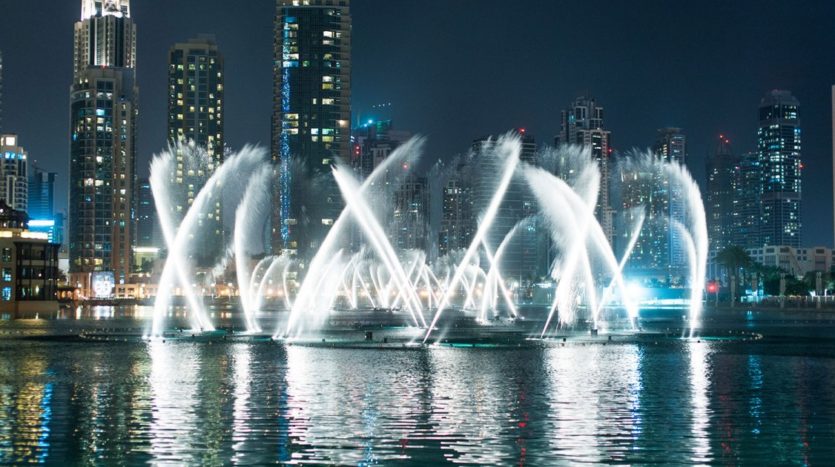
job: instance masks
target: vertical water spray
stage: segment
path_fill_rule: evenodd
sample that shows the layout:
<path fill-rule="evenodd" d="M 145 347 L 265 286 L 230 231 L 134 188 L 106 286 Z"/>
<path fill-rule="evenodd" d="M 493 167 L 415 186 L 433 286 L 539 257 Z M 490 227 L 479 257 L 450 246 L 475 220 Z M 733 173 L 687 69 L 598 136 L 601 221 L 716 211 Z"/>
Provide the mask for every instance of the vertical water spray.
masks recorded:
<path fill-rule="evenodd" d="M 160 280 L 155 301 L 152 329 L 152 336 L 162 336 L 164 320 L 171 302 L 171 294 L 175 285 L 180 283 L 189 306 L 192 325 L 196 330 L 214 330 L 213 324 L 208 317 L 201 300 L 197 296 L 192 285 L 193 275 L 189 267 L 186 253 L 190 247 L 190 237 L 198 223 L 199 218 L 214 197 L 221 196 L 221 185 L 233 174 L 244 177 L 265 160 L 265 153 L 263 149 L 246 146 L 242 151 L 229 157 L 226 162 L 217 168 L 198 193 L 179 225 L 171 218 L 173 194 L 168 187 L 168 179 L 173 168 L 173 151 L 189 151 L 188 146 L 175 146 L 168 152 L 156 156 L 151 165 L 151 183 L 160 223 L 168 246 L 168 255 Z"/>
<path fill-rule="evenodd" d="M 371 211 L 362 195 L 359 183 L 350 174 L 350 170 L 342 167 L 335 167 L 334 176 L 338 184 L 343 196 L 370 243 L 385 265 L 400 292 L 406 295 L 405 303 L 416 326 L 425 326 L 420 303 L 401 264 L 387 238 L 384 231 Z"/>
<path fill-rule="evenodd" d="M 350 207 L 346 207 L 340 214 L 328 232 L 319 249 L 311 260 L 305 277 L 294 301 L 284 334 L 290 336 L 292 331 L 296 328 L 302 314 L 318 310 L 316 303 L 316 286 L 324 272 L 328 259 L 332 257 L 340 241 L 344 240 L 343 236 L 350 217 Z M 424 142 L 423 138 L 412 138 L 393 151 L 369 176 L 361 185 L 360 192 L 364 194 L 369 188 L 379 182 L 389 173 L 390 169 L 406 163 L 410 163 L 417 157 Z M 281 331 L 277 328 L 273 337 L 279 337 Z"/>
<path fill-rule="evenodd" d="M 445 309 L 449 304 L 450 299 L 462 278 L 464 273 L 464 265 L 469 264 L 482 242 L 493 222 L 512 179 L 519 161 L 519 157 L 521 153 L 521 141 L 515 137 L 505 137 L 498 140 L 497 151 L 505 154 L 504 166 L 498 187 L 493 196 L 482 218 L 482 222 L 479 226 L 469 247 L 466 252 L 445 292 L 430 326 L 423 340 L 424 344 L 428 339 L 435 325 Z"/>
<path fill-rule="evenodd" d="M 235 213 L 235 230 L 233 236 L 233 242 L 235 254 L 236 272 L 240 299 L 244 314 L 247 332 L 260 332 L 261 330 L 256 318 L 258 310 L 255 306 L 257 300 L 253 295 L 252 272 L 249 263 L 252 248 L 255 240 L 261 237 L 267 214 L 264 209 L 269 199 L 268 186 L 272 170 L 268 165 L 257 170 L 248 183 L 244 196 Z"/>

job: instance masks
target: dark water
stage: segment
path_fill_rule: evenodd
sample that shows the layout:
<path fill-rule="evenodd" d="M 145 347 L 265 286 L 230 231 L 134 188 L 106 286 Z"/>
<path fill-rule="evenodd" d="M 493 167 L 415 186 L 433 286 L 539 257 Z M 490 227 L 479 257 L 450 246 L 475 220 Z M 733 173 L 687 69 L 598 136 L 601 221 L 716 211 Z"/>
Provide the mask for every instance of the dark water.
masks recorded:
<path fill-rule="evenodd" d="M 151 462 L 189 464 L 329 463 L 350 465 L 393 464 L 435 465 L 440 463 L 542 465 L 558 463 L 638 463 L 788 464 L 835 465 L 835 343 L 764 339 L 758 342 L 700 342 L 670 341 L 584 345 L 569 342 L 566 347 L 538 345 L 515 349 L 432 348 L 416 350 L 382 350 L 292 347 L 266 342 L 233 342 L 101 343 L 37 340 L 0 340 L 0 463 L 44 462 L 58 464 L 142 464 Z"/>

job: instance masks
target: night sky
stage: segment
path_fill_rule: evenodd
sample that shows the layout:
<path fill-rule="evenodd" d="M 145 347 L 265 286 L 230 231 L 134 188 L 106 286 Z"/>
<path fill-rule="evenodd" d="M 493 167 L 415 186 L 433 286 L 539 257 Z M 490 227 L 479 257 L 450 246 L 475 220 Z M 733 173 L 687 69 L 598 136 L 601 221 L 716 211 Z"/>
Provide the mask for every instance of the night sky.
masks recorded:
<path fill-rule="evenodd" d="M 803 245 L 832 245 L 831 142 L 830 88 L 835 82 L 835 1 L 736 0 L 732 1 L 617 0 L 592 2 L 545 0 L 353 0 L 353 118 L 371 116 L 375 104 L 391 102 L 389 114 L 398 128 L 429 136 L 429 158 L 447 157 L 466 150 L 473 138 L 523 126 L 541 142 L 550 143 L 559 130 L 559 114 L 578 94 L 594 95 L 606 110 L 606 127 L 611 130 L 617 151 L 652 145 L 657 127 L 682 126 L 689 138 L 689 169 L 703 183 L 705 158 L 721 132 L 730 136 L 735 152 L 754 150 L 759 98 L 770 88 L 790 89 L 801 102 L 804 165 Z M 165 145 L 167 51 L 172 44 L 200 33 L 214 33 L 226 60 L 226 143 L 236 149 L 248 142 L 269 145 L 272 86 L 272 21 L 275 7 L 273 0 L 132 0 L 132 15 L 138 26 L 138 77 L 140 89 L 139 156 L 140 175 L 146 175 L 149 158 Z M 46 169 L 60 173 L 58 209 L 66 209 L 69 91 L 72 71 L 72 30 L 81 10 L 79 0 L 0 0 L 0 48 L 3 53 L 3 131 L 18 133 L 31 158 Z"/>

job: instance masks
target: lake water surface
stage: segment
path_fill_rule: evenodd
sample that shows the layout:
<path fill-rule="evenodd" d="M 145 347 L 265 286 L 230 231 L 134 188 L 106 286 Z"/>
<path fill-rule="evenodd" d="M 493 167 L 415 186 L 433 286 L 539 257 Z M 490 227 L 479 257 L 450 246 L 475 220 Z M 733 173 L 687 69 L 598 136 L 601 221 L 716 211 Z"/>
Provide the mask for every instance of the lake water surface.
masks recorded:
<path fill-rule="evenodd" d="M 396 464 L 433 465 L 444 463 L 511 465 L 590 462 L 642 464 L 656 462 L 834 465 L 835 461 L 835 343 L 826 340 L 694 341 L 667 339 L 590 345 L 586 342 L 535 343 L 517 348 L 481 348 L 363 349 L 291 346 L 263 341 L 80 342 L 76 340 L 0 339 L 0 463 L 44 462 L 58 464 L 144 464 L 150 462 L 196 464 L 320 463 L 349 465 Z"/>

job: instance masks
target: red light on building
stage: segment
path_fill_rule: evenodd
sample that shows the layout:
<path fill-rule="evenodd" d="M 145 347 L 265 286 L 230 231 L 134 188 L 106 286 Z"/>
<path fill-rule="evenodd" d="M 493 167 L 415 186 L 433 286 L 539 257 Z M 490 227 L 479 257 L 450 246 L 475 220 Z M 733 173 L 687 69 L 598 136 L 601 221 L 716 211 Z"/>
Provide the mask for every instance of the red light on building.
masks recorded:
<path fill-rule="evenodd" d="M 719 288 L 717 283 L 714 281 L 712 281 L 707 284 L 707 292 L 712 294 L 717 293 Z"/>

